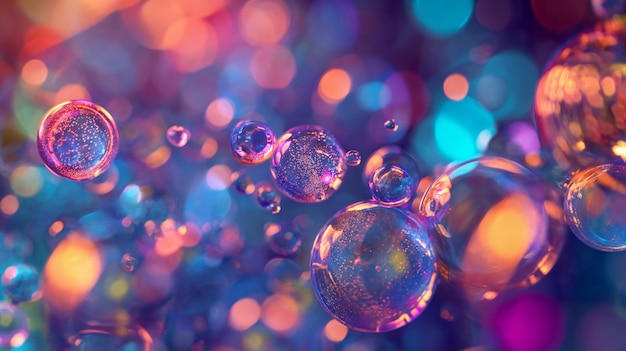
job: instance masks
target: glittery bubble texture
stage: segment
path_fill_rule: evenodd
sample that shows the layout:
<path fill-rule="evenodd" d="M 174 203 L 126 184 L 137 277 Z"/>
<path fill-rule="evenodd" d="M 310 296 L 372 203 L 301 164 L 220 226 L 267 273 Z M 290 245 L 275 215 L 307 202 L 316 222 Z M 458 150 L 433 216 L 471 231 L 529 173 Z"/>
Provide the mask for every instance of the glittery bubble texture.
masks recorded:
<path fill-rule="evenodd" d="M 319 202 L 327 199 L 341 186 L 347 167 L 344 151 L 333 135 L 322 127 L 306 125 L 295 127 L 289 130 L 279 139 L 277 149 L 272 159 L 271 174 L 279 189 L 290 198 L 298 202 L 307 203 Z"/>
<path fill-rule="evenodd" d="M 583 32 L 574 37 L 562 47 L 548 65 L 538 84 L 535 97 L 535 117 L 540 140 L 564 169 L 576 169 L 597 165 L 615 160 L 626 161 L 626 83 L 623 68 L 626 61 L 626 17 L 620 16 L 600 23 L 592 29 Z"/>
<path fill-rule="evenodd" d="M 382 206 L 373 202 L 361 202 L 349 206 L 332 217 L 320 231 L 314 243 L 311 255 L 311 274 L 314 290 L 318 299 L 327 312 L 352 329 L 365 332 L 383 332 L 402 327 L 416 318 L 427 306 L 431 298 L 437 280 L 435 257 L 432 246 L 425 229 L 412 214 L 398 208 Z"/>
<path fill-rule="evenodd" d="M 626 250 L 626 217 L 622 214 L 626 204 L 626 165 L 620 164 L 605 164 L 580 171 L 571 179 L 565 197 L 564 205 L 566 219 L 568 224 L 576 236 L 585 244 L 595 249 L 603 251 L 621 251 Z"/>
<path fill-rule="evenodd" d="M 525 287 L 536 283 L 552 269 L 562 249 L 565 237 L 562 205 L 562 199 L 544 182 L 527 168 L 507 159 L 496 157 L 485 157 L 465 162 L 450 168 L 434 181 L 426 191 L 419 206 L 419 213 L 425 217 L 427 228 L 440 264 L 441 277 L 460 283 L 466 286 L 496 292 L 513 287 Z"/>
<path fill-rule="evenodd" d="M 54 107 L 47 112 L 40 123 L 37 139 L 39 153 L 44 163 L 53 173 L 70 180 L 81 181 L 93 179 L 107 170 L 117 155 L 119 140 L 117 128 L 111 115 L 103 108 L 89 101 L 75 100 L 62 103 Z"/>

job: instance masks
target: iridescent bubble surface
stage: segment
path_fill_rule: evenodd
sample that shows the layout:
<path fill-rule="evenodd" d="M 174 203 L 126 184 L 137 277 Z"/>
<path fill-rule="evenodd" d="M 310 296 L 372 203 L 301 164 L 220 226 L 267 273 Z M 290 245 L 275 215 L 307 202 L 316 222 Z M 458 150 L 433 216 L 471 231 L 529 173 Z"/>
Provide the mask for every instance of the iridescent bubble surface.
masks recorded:
<path fill-rule="evenodd" d="M 40 283 L 38 271 L 32 266 L 24 264 L 17 264 L 8 267 L 4 272 L 1 279 L 5 295 L 11 299 L 15 303 L 25 302 L 34 300 L 40 298 Z"/>
<path fill-rule="evenodd" d="M 166 136 L 169 143 L 176 147 L 182 147 L 186 145 L 191 137 L 191 133 L 185 128 L 181 126 L 175 125 L 168 128 L 166 132 Z"/>
<path fill-rule="evenodd" d="M 112 117 L 104 108 L 89 101 L 74 100 L 59 104 L 48 111 L 44 116 L 40 124 L 37 137 L 37 142 L 39 153 L 45 165 L 54 173 L 62 177 L 77 181 L 93 179 L 108 169 L 117 155 L 119 139 L 117 128 Z"/>
<path fill-rule="evenodd" d="M 371 195 L 373 199 L 383 204 L 390 206 L 397 206 L 405 204 L 410 200 L 414 192 L 416 185 L 414 181 L 406 171 L 400 167 L 395 165 L 383 165 L 374 171 L 368 183 Z"/>
<path fill-rule="evenodd" d="M 527 168 L 507 159 L 496 157 L 484 157 L 465 162 L 448 169 L 428 187 L 419 206 L 419 211 L 426 219 L 427 227 L 440 263 L 442 277 L 470 286 L 496 292 L 512 287 L 531 286 L 548 273 L 558 259 L 565 237 L 561 199 L 549 186 Z"/>
<path fill-rule="evenodd" d="M 416 318 L 427 306 L 432 296 L 436 281 L 436 263 L 432 246 L 425 229 L 412 214 L 397 208 L 384 206 L 371 202 L 360 202 L 349 206 L 335 214 L 320 231 L 315 240 L 311 255 L 311 279 L 317 298 L 328 313 L 352 329 L 367 332 L 383 332 L 402 327 Z"/>
<path fill-rule="evenodd" d="M 0 347 L 15 348 L 23 345 L 29 335 L 27 316 L 22 309 L 14 305 L 8 303 L 0 302 Z"/>
<path fill-rule="evenodd" d="M 269 247 L 276 254 L 284 256 L 289 256 L 295 254 L 299 249 L 302 243 L 302 234 L 294 225 L 287 223 L 280 224 L 274 223 L 268 223 L 265 227 L 265 237 Z"/>
<path fill-rule="evenodd" d="M 236 160 L 245 164 L 259 164 L 269 159 L 274 151 L 276 144 L 276 138 L 273 130 L 266 124 L 259 121 L 245 120 L 239 122 L 230 133 L 230 140 L 232 153 Z"/>
<path fill-rule="evenodd" d="M 323 128 L 317 126 L 305 125 L 291 128 L 279 139 L 277 149 L 272 159 L 271 173 L 278 188 L 286 195 L 295 201 L 305 203 L 319 202 L 327 199 L 341 186 L 347 167 L 344 150 L 332 134 Z"/>
<path fill-rule="evenodd" d="M 605 164 L 586 169 L 579 172 L 570 180 L 565 197 L 564 206 L 566 219 L 568 224 L 576 236 L 585 244 L 595 249 L 605 251 L 621 251 L 626 250 L 626 216 L 622 215 L 626 204 L 626 165 L 620 164 Z"/>
<path fill-rule="evenodd" d="M 397 131 L 399 127 L 395 119 L 392 118 L 385 121 L 384 126 L 388 131 L 393 132 Z"/>
<path fill-rule="evenodd" d="M 362 158 L 360 154 L 357 150 L 350 150 L 346 152 L 345 157 L 347 165 L 353 167 L 357 166 L 361 164 Z"/>
<path fill-rule="evenodd" d="M 535 96 L 535 118 L 540 140 L 544 147 L 551 151 L 557 162 L 565 169 L 577 169 L 617 160 L 621 161 L 626 160 L 626 124 L 625 120 L 626 102 L 624 95 L 626 86 L 622 68 L 626 61 L 626 52 L 623 48 L 626 43 L 626 19 L 620 16 L 599 23 L 592 29 L 584 31 L 571 39 L 556 53 L 554 58 L 548 65 L 538 84 Z"/>

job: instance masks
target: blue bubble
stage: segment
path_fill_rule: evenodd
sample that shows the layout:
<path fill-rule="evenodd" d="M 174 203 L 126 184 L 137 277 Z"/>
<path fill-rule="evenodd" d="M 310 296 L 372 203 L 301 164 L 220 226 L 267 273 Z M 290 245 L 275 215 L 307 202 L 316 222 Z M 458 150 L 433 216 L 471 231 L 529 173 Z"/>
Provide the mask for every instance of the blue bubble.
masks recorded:
<path fill-rule="evenodd" d="M 311 256 L 311 277 L 315 294 L 325 310 L 338 320 L 353 329 L 366 332 L 383 332 L 402 327 L 417 317 L 427 306 L 432 296 L 436 281 L 436 262 L 432 246 L 425 229 L 412 214 L 395 207 L 388 207 L 370 202 L 361 202 L 349 206 L 332 217 L 320 231 L 315 240 Z"/>
<path fill-rule="evenodd" d="M 245 120 L 238 123 L 234 128 L 231 133 L 230 139 L 232 152 L 235 159 L 245 164 L 258 164 L 263 162 L 270 158 L 275 148 L 275 135 L 272 129 L 266 124 L 262 122 Z"/>
<path fill-rule="evenodd" d="M 288 223 L 280 224 L 270 223 L 265 226 L 265 235 L 268 245 L 273 252 L 279 255 L 288 256 L 295 254 L 299 249 L 302 243 L 302 236 L 300 231 L 292 225 Z"/>
<path fill-rule="evenodd" d="M 272 160 L 271 173 L 278 188 L 286 195 L 293 200 L 304 203 L 320 202 L 329 198 L 341 185 L 347 168 L 344 151 L 333 135 L 322 127 L 306 125 L 292 128 L 285 133 L 279 140 L 277 149 Z"/>
<path fill-rule="evenodd" d="M 595 249 L 603 251 L 621 251 L 626 250 L 626 217 L 622 214 L 626 204 L 626 165 L 620 164 L 605 164 L 586 169 L 579 172 L 570 180 L 567 190 L 564 204 L 566 219 L 574 234 L 585 244 Z"/>
<path fill-rule="evenodd" d="M 38 299 L 40 294 L 40 281 L 38 271 L 32 266 L 25 264 L 18 264 L 7 267 L 2 276 L 2 284 L 5 295 L 11 299 L 15 303 L 26 302 Z"/>
<path fill-rule="evenodd" d="M 382 204 L 389 206 L 397 206 L 405 204 L 411 199 L 416 187 L 416 182 L 406 171 L 397 165 L 387 164 L 375 170 L 370 179 L 368 184 L 372 198 Z"/>

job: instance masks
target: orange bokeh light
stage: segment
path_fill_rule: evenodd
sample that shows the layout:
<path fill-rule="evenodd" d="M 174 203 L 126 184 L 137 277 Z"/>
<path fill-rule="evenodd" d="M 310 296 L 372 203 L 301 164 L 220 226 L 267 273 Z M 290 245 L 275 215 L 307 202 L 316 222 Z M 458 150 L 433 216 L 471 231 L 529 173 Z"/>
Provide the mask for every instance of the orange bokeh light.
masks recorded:
<path fill-rule="evenodd" d="M 451 100 L 458 101 L 463 100 L 467 96 L 469 89 L 469 84 L 465 76 L 456 73 L 448 76 L 445 80 L 443 85 L 443 89 L 446 96 Z"/>
<path fill-rule="evenodd" d="M 0 210 L 6 215 L 12 215 L 18 211 L 19 207 L 19 202 L 16 196 L 9 194 L 4 197 L 0 202 Z"/>
<path fill-rule="evenodd" d="M 292 53 L 287 48 L 277 45 L 263 48 L 256 51 L 252 58 L 250 65 L 251 74 L 259 86 L 269 89 L 280 89 L 286 87 L 291 82 L 295 75 L 296 71 L 296 63 Z"/>
<path fill-rule="evenodd" d="M 330 104 L 337 104 L 342 101 L 343 101 L 350 91 L 351 87 L 351 79 L 348 73 L 344 70 L 334 68 L 336 69 L 331 69 L 324 74 L 320 80 L 318 87 L 318 92 L 321 98 L 326 102 Z"/>
<path fill-rule="evenodd" d="M 344 325 L 337 321 L 338 320 L 332 319 L 334 320 L 329 321 L 324 328 L 324 334 L 329 341 L 336 342 L 340 342 L 344 340 L 348 332 L 348 328 Z"/>
<path fill-rule="evenodd" d="M 96 244 L 86 237 L 77 233 L 72 233 L 56 247 L 50 256 L 44 268 L 43 275 L 43 296 L 52 308 L 59 310 L 72 310 L 82 302 L 97 282 L 102 272 L 102 264 L 99 249 Z"/>
<path fill-rule="evenodd" d="M 301 317 L 298 305 L 292 297 L 282 294 L 274 294 L 265 299 L 261 307 L 262 312 L 261 317 L 262 322 L 269 328 L 278 334 L 283 335 L 287 335 L 295 329 L 299 325 Z"/>
<path fill-rule="evenodd" d="M 218 49 L 218 37 L 216 31 L 210 23 L 204 20 L 190 17 L 186 18 L 182 18 L 172 23 L 168 28 L 163 37 L 163 47 L 169 51 L 173 66 L 181 73 L 188 73 L 197 71 L 210 65 L 215 61 Z"/>
<path fill-rule="evenodd" d="M 254 325 L 259 319 L 261 315 L 261 308 L 257 302 L 257 301 L 251 298 L 244 298 L 239 300 L 231 307 L 228 318 L 228 324 L 232 329 L 240 331 L 245 331 Z"/>
<path fill-rule="evenodd" d="M 71 100 L 91 100 L 90 95 L 87 90 L 83 85 L 79 84 L 69 84 L 64 86 L 55 94 L 54 99 L 54 104 L 59 104 Z"/>
<path fill-rule="evenodd" d="M 225 98 L 217 98 L 210 103 L 207 108 L 205 112 L 205 120 L 208 126 L 214 128 L 212 129 L 220 130 L 226 127 L 232 120 L 234 116 L 235 110 L 233 103 L 229 99 Z"/>
<path fill-rule="evenodd" d="M 28 84 L 35 86 L 40 86 L 44 83 L 47 78 L 48 74 L 48 69 L 46 65 L 43 61 L 37 59 L 33 59 L 25 63 L 22 68 L 21 75 L 23 81 Z"/>
<path fill-rule="evenodd" d="M 247 2 L 242 8 L 240 14 L 240 28 L 242 36 L 249 44 L 257 46 L 265 46 L 275 44 L 283 38 L 289 28 L 290 20 L 290 14 L 285 2 L 274 0 L 253 0 Z"/>

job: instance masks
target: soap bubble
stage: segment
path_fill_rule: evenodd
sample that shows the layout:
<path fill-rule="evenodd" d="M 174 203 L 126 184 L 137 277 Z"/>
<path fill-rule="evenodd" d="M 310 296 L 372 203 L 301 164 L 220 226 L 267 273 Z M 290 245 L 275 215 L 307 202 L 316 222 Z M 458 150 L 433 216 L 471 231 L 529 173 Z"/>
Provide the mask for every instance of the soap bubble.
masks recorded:
<path fill-rule="evenodd" d="M 356 150 L 350 150 L 346 152 L 345 156 L 346 164 L 349 166 L 354 167 L 360 165 L 362 159 L 360 153 Z"/>
<path fill-rule="evenodd" d="M 394 145 L 382 147 L 373 152 L 368 158 L 365 164 L 363 172 L 363 177 L 366 184 L 368 184 L 374 172 L 384 166 L 393 165 L 397 166 L 407 172 L 416 186 L 419 182 L 421 175 L 417 163 L 413 157 L 401 148 Z"/>
<path fill-rule="evenodd" d="M 281 224 L 269 223 L 265 227 L 265 238 L 271 250 L 278 255 L 287 256 L 295 254 L 299 249 L 302 243 L 300 231 L 292 225 L 288 223 Z"/>
<path fill-rule="evenodd" d="M 272 185 L 266 182 L 262 182 L 256 185 L 256 198 L 258 203 L 264 208 L 268 211 L 273 214 L 279 213 L 281 209 L 280 205 L 281 199 L 280 195 Z"/>
<path fill-rule="evenodd" d="M 2 302 L 0 302 L 0 347 L 16 348 L 24 344 L 29 335 L 28 324 L 28 320 L 26 314 L 17 306 Z"/>
<path fill-rule="evenodd" d="M 5 295 L 11 299 L 15 303 L 26 302 L 38 299 L 40 296 L 40 283 L 38 271 L 32 266 L 25 264 L 16 264 L 8 267 L 4 272 L 1 279 Z"/>
<path fill-rule="evenodd" d="M 591 0 L 592 9 L 597 16 L 601 18 L 607 18 L 615 15 L 622 14 L 626 8 L 626 0 Z"/>
<path fill-rule="evenodd" d="M 626 206 L 626 165 L 620 164 L 606 164 L 586 169 L 577 173 L 570 181 L 566 192 L 564 204 L 566 220 L 574 233 L 583 243 L 595 249 L 605 251 L 619 251 L 626 250 L 626 216 L 623 215 L 623 211 Z"/>
<path fill-rule="evenodd" d="M 119 139 L 117 128 L 111 115 L 103 108 L 89 101 L 74 100 L 59 104 L 48 111 L 43 118 L 40 124 L 37 137 L 38 151 L 45 165 L 54 173 L 62 177 L 77 181 L 91 180 L 101 174 L 109 168 L 117 154 Z"/>
<path fill-rule="evenodd" d="M 231 148 L 233 156 L 240 162 L 246 164 L 259 164 L 265 161 L 271 157 L 276 145 L 274 132 L 267 124 L 257 121 L 246 120 L 238 122 L 232 131 L 230 136 Z"/>
<path fill-rule="evenodd" d="M 233 185 L 236 191 L 242 194 L 246 194 L 248 195 L 252 194 L 255 190 L 255 186 L 251 177 L 243 172 L 240 171 L 233 174 L 234 178 Z"/>
<path fill-rule="evenodd" d="M 145 329 L 140 327 L 134 328 L 127 328 L 120 326 L 110 327 L 112 326 L 97 326 L 96 328 L 92 327 L 81 331 L 70 337 L 70 341 L 72 345 L 72 350 L 77 351 L 141 351 L 154 350 L 152 338 Z"/>
<path fill-rule="evenodd" d="M 298 202 L 306 203 L 319 202 L 327 199 L 341 186 L 346 170 L 346 163 L 343 149 L 331 133 L 319 126 L 297 126 L 289 130 L 280 138 L 277 150 L 272 160 L 271 173 L 279 189 L 290 198 Z"/>
<path fill-rule="evenodd" d="M 373 199 L 385 205 L 392 206 L 398 206 L 407 203 L 411 198 L 414 192 L 416 186 L 414 181 L 407 172 L 400 167 L 395 165 L 391 165 L 387 164 L 380 167 L 373 173 L 369 181 L 369 185 L 370 193 Z"/>
<path fill-rule="evenodd" d="M 626 17 L 616 17 L 600 23 L 592 29 L 584 31 L 571 39 L 557 52 L 554 58 L 548 65 L 538 84 L 535 97 L 535 118 L 540 140 L 544 147 L 552 152 L 555 159 L 564 169 L 575 169 L 592 166 L 617 160 L 621 161 L 626 160 L 626 123 L 624 119 L 626 104 L 624 97 L 626 84 L 622 68 L 626 61 L 626 53 L 623 49 L 626 44 Z"/>
<path fill-rule="evenodd" d="M 425 217 L 427 227 L 440 263 L 440 271 L 443 277 L 463 284 L 468 287 L 484 289 L 488 292 L 497 292 L 512 287 L 525 287 L 535 283 L 550 271 L 558 258 L 564 242 L 565 235 L 561 199 L 551 188 L 530 170 L 510 160 L 497 157 L 485 157 L 465 162 L 448 169 L 432 183 L 426 191 L 419 206 L 419 212 Z"/>
<path fill-rule="evenodd" d="M 361 202 L 349 206 L 332 217 L 320 231 L 315 240 L 311 256 L 311 277 L 316 296 L 328 313 L 352 329 L 367 332 L 383 332 L 402 327 L 417 317 L 427 306 L 433 293 L 436 281 L 436 264 L 432 246 L 425 229 L 412 214 L 397 208 L 384 206 L 371 202 Z"/>
<path fill-rule="evenodd" d="M 169 127 L 166 133 L 166 137 L 170 144 L 176 147 L 181 147 L 185 146 L 188 142 L 191 136 L 190 132 L 185 128 L 181 126 L 175 125 L 170 127 Z"/>
<path fill-rule="evenodd" d="M 132 272 L 136 269 L 137 263 L 137 259 L 132 255 L 128 253 L 126 253 L 122 256 L 121 263 L 122 269 L 127 272 Z"/>
<path fill-rule="evenodd" d="M 385 121 L 384 125 L 387 130 L 393 132 L 397 131 L 398 129 L 398 125 L 395 120 L 395 119 L 392 118 Z"/>

